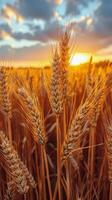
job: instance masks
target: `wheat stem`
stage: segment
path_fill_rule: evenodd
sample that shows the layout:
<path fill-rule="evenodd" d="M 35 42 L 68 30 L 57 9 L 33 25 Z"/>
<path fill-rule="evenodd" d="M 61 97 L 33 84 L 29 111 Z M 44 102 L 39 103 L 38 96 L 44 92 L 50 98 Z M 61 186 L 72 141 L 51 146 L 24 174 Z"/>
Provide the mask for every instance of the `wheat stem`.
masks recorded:
<path fill-rule="evenodd" d="M 56 119 L 56 128 L 57 142 L 57 178 L 58 190 L 58 194 L 59 200 L 61 200 L 61 136 L 59 130 L 59 117 L 57 114 Z"/>
<path fill-rule="evenodd" d="M 50 200 L 52 200 L 52 192 L 50 179 L 49 175 L 49 171 L 48 164 L 47 157 L 45 149 L 43 149 L 44 153 L 43 151 L 44 155 L 45 165 L 47 177 L 48 186 L 49 192 Z"/>

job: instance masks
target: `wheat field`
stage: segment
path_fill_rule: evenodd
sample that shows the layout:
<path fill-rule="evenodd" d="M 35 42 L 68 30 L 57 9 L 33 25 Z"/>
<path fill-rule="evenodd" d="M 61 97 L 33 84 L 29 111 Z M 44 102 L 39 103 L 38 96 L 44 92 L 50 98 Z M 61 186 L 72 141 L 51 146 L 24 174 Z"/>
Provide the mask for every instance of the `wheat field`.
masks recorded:
<path fill-rule="evenodd" d="M 0 200 L 77 200 L 112 200 L 112 90 L 112 68 L 111 63 L 106 61 L 94 64 L 91 57 L 89 64 L 73 68 L 69 66 L 71 54 L 70 53 L 70 34 L 66 30 L 54 49 L 52 60 L 52 67 L 43 69 L 33 68 L 19 69 L 2 66 L 0 68 Z"/>

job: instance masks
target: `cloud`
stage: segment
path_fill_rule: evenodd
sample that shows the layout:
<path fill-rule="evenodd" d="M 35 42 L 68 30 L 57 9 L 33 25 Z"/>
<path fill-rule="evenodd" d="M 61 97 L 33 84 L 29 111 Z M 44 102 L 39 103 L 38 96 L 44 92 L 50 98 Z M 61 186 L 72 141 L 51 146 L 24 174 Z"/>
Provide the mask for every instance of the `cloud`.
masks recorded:
<path fill-rule="evenodd" d="M 17 40 L 19 40 L 19 42 L 24 39 L 29 41 L 33 41 L 37 42 L 38 41 L 44 43 L 50 42 L 50 41 L 54 40 L 58 40 L 59 36 L 58 34 L 62 31 L 63 27 L 63 26 L 58 23 L 57 23 L 56 19 L 55 21 L 49 22 L 45 24 L 44 29 L 41 29 L 41 27 L 37 25 L 36 26 L 32 24 L 31 26 L 30 24 L 30 29 L 31 31 L 23 33 L 24 32 L 12 32 L 10 33 L 13 38 Z"/>
<path fill-rule="evenodd" d="M 76 47 L 77 45 L 77 51 L 79 51 L 95 53 L 99 52 L 102 49 L 107 48 L 110 44 L 111 42 L 112 44 L 112 37 L 111 35 L 107 35 L 103 33 L 101 34 L 100 32 L 96 32 L 93 26 L 93 19 L 87 17 L 87 18 L 84 19 L 78 22 L 75 21 L 71 23 L 71 25 L 73 29 L 77 35 L 77 42 Z M 89 19 L 91 23 L 89 24 L 88 25 L 88 21 Z M 92 19 L 92 23 L 91 21 Z"/>
<path fill-rule="evenodd" d="M 31 0 L 33 1 L 29 0 L 18 0 L 17 3 L 14 4 L 13 9 L 15 10 L 22 16 L 26 19 L 41 19 L 46 20 L 50 19 L 53 14 L 53 12 L 55 8 L 55 4 L 46 0 Z"/>
<path fill-rule="evenodd" d="M 95 31 L 101 34 L 106 34 L 106 35 L 108 34 L 109 36 L 112 31 L 112 1 L 110 0 L 104 1 L 106 0 L 101 0 L 101 4 L 100 5 L 94 14 L 95 24 L 94 22 L 94 27 Z"/>
<path fill-rule="evenodd" d="M 102 49 L 98 51 L 98 54 L 101 55 L 107 56 L 112 55 L 112 44 L 111 44 L 105 48 Z"/>
<path fill-rule="evenodd" d="M 0 40 L 6 40 L 11 38 L 10 34 L 3 30 L 0 30 Z"/>
<path fill-rule="evenodd" d="M 1 12 L 2 17 L 4 17 L 6 21 L 10 21 L 9 22 L 14 18 L 15 18 L 17 22 L 22 22 L 23 20 L 23 18 L 19 13 L 12 5 L 8 4 L 6 4 L 3 8 Z"/>
<path fill-rule="evenodd" d="M 7 23 L 3 23 L 1 24 L 0 25 L 0 30 L 3 30 L 8 33 L 11 34 L 12 31 L 10 27 Z"/>
<path fill-rule="evenodd" d="M 58 20 L 56 21 L 61 21 L 62 19 L 61 15 L 56 11 L 54 13 L 54 17 Z"/>
<path fill-rule="evenodd" d="M 93 22 L 93 18 L 91 17 L 90 16 L 87 20 L 87 24 L 88 26 L 92 24 Z"/>
<path fill-rule="evenodd" d="M 112 30 L 112 1 L 110 0 L 104 1 L 106 0 L 101 0 L 99 5 L 95 11 L 94 11 L 93 15 L 86 18 L 87 17 L 84 17 L 80 20 L 78 22 L 74 22 L 74 28 L 78 34 L 78 48 L 80 51 L 103 52 L 104 52 L 104 49 L 107 49 L 109 53 L 111 50 L 111 48 L 108 49 L 109 46 L 112 42 L 112 38 L 111 34 Z M 66 12 L 66 14 L 72 14 L 76 12 L 77 15 L 80 14 L 81 10 L 80 8 L 88 5 L 89 1 L 89 0 L 86 1 L 82 0 L 75 0 L 77 1 L 70 0 L 67 4 L 68 6 Z"/>
<path fill-rule="evenodd" d="M 11 34 L 12 32 L 10 27 L 6 24 L 0 24 L 0 40 L 6 40 L 11 38 Z"/>
<path fill-rule="evenodd" d="M 55 3 L 59 5 L 62 4 L 63 0 L 54 0 Z"/>
<path fill-rule="evenodd" d="M 66 2 L 66 14 L 64 15 L 70 15 L 74 16 L 75 14 L 75 16 L 80 14 L 83 8 L 88 6 L 88 2 L 89 4 L 90 0 L 65 0 Z"/>
<path fill-rule="evenodd" d="M 56 4 L 57 5 L 61 5 L 63 2 L 63 0 L 46 0 L 47 2 Z"/>
<path fill-rule="evenodd" d="M 78 40 L 77 44 L 78 42 L 78 50 L 87 52 L 96 53 L 100 51 L 100 50 L 105 48 L 109 46 L 107 45 L 111 44 L 109 43 L 112 42 L 112 37 L 109 38 L 102 35 L 96 33 L 92 31 L 86 31 L 84 32 L 79 34 Z"/>

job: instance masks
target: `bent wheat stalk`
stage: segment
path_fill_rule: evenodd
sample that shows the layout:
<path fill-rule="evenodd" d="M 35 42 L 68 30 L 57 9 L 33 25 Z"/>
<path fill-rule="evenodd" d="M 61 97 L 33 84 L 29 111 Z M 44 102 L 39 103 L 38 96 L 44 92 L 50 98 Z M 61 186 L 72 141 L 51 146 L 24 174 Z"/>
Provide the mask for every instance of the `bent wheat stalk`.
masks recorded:
<path fill-rule="evenodd" d="M 18 192 L 22 194 L 27 193 L 29 188 L 26 176 L 24 173 L 24 172 L 21 166 L 21 162 L 20 158 L 19 158 L 17 153 L 14 149 L 13 147 L 8 140 L 8 139 L 2 131 L 0 131 L 0 154 L 2 155 L 4 162 L 5 160 L 5 165 L 6 165 L 8 170 L 6 171 L 10 170 L 9 171 L 8 175 L 12 178 L 12 180 L 16 187 Z"/>

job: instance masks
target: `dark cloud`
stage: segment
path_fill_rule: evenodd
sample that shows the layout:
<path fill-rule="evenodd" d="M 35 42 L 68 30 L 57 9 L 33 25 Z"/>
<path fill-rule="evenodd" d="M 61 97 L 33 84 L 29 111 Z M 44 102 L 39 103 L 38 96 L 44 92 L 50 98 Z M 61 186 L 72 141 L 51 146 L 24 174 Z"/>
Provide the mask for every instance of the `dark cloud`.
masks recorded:
<path fill-rule="evenodd" d="M 83 8 L 88 6 L 88 3 L 91 1 L 89 0 L 66 0 L 66 14 L 64 15 L 73 15 L 71 16 L 75 15 L 75 16 L 80 14 Z"/>
<path fill-rule="evenodd" d="M 37 41 L 44 43 L 46 43 L 52 40 L 57 40 L 59 37 L 59 33 L 62 31 L 63 27 L 63 26 L 56 22 L 58 21 L 54 20 L 52 21 L 48 21 L 50 22 L 45 23 L 44 29 L 41 28 L 41 26 L 32 24 L 30 22 L 29 24 L 27 23 L 25 24 L 29 27 L 29 31 L 24 33 L 25 32 L 19 32 L 21 31 L 14 32 L 8 24 L 6 23 L 0 25 L 0 29 L 1 31 L 5 31 L 7 33 L 13 38 L 18 41 L 18 39 L 21 43 L 21 40 L 25 40 L 39 42 Z M 1 40 L 3 39 L 2 37 Z"/>
<path fill-rule="evenodd" d="M 0 30 L 4 30 L 6 32 L 10 34 L 12 31 L 10 27 L 7 23 L 3 23 L 1 24 L 0 25 Z"/>
<path fill-rule="evenodd" d="M 112 38 L 111 34 L 112 30 L 112 0 L 99 0 L 100 4 L 98 8 L 94 11 L 94 15 L 91 17 L 93 18 L 92 29 L 86 25 L 86 20 L 81 21 L 78 23 L 74 23 L 74 29 L 79 32 L 80 32 L 78 36 L 78 46 L 81 51 L 88 51 L 97 52 L 102 49 L 107 48 L 112 42 Z M 77 15 L 81 13 L 81 7 L 83 7 L 87 6 L 90 1 L 88 0 L 87 1 L 83 0 L 69 0 L 71 1 L 67 1 L 67 7 L 66 14 L 75 14 Z"/>
<path fill-rule="evenodd" d="M 17 0 L 13 6 L 8 4 L 6 4 L 6 7 L 10 9 L 14 12 L 23 17 L 26 19 L 40 19 L 47 20 L 51 18 L 52 15 L 53 17 L 53 12 L 55 8 L 56 5 L 55 4 L 50 2 L 46 0 Z M 5 13 L 5 9 L 3 9 L 4 16 L 5 15 L 7 15 L 7 13 Z"/>
<path fill-rule="evenodd" d="M 6 39 L 7 38 L 11 37 L 11 34 L 12 32 L 10 28 L 7 24 L 0 24 L 0 41 L 2 41 Z"/>
<path fill-rule="evenodd" d="M 101 33 L 99 34 L 103 34 L 110 35 L 110 34 L 112 31 L 112 0 L 101 0 L 101 4 L 98 8 L 94 14 L 94 27 L 95 31 Z"/>
<path fill-rule="evenodd" d="M 80 32 L 78 39 L 78 49 L 81 51 L 85 51 L 93 53 L 97 53 L 100 50 L 105 48 L 110 45 L 111 42 L 112 44 L 112 36 L 110 37 L 107 36 L 106 38 L 105 36 L 95 33 L 97 32 L 90 31 L 86 31 L 81 33 Z"/>
<path fill-rule="evenodd" d="M 100 32 L 96 32 L 93 28 L 91 30 L 90 27 L 88 27 L 86 19 L 78 23 L 74 22 L 70 25 L 74 28 L 73 29 L 77 34 L 77 50 L 79 51 L 83 51 L 83 52 L 87 51 L 88 52 L 95 53 L 96 51 L 96 54 L 99 50 L 103 49 L 112 43 L 112 35 L 107 35 L 103 33 L 101 34 Z"/>
<path fill-rule="evenodd" d="M 26 33 L 18 32 L 13 32 L 11 33 L 12 37 L 16 39 L 17 40 L 21 40 L 23 39 L 33 41 L 39 41 L 45 43 L 46 43 L 52 40 L 57 40 L 59 37 L 59 33 L 62 31 L 63 27 L 63 26 L 59 24 L 55 21 L 52 22 L 48 21 L 50 22 L 46 23 L 44 29 L 43 28 L 42 30 L 40 26 L 36 26 L 32 25 L 32 29 L 29 30 L 32 30 Z"/>
<path fill-rule="evenodd" d="M 30 41 L 37 41 L 35 42 L 39 41 L 44 43 L 48 42 L 49 38 L 48 37 L 45 33 L 40 30 L 41 31 L 36 32 L 38 33 L 33 33 L 33 34 L 28 32 L 28 33 L 17 32 L 13 33 L 12 34 L 13 38 L 15 38 L 15 39 L 20 41 L 24 39 Z"/>

